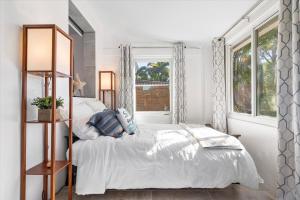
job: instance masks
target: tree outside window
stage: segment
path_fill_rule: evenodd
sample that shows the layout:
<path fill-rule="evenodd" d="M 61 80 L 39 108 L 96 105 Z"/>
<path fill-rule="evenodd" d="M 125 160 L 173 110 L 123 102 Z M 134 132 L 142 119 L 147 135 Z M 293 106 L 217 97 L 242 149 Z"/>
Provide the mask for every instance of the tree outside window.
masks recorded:
<path fill-rule="evenodd" d="M 135 62 L 136 76 L 136 111 L 170 111 L 170 91 L 169 87 L 170 77 L 170 62 L 160 61 L 153 62 L 147 61 Z"/>
<path fill-rule="evenodd" d="M 233 109 L 235 112 L 252 114 L 251 113 L 251 44 L 249 40 L 247 41 L 242 43 L 235 48 L 233 55 Z"/>
<path fill-rule="evenodd" d="M 276 57 L 278 32 L 277 17 L 266 24 L 257 31 L 257 86 L 257 115 L 262 115 L 276 117 Z"/>

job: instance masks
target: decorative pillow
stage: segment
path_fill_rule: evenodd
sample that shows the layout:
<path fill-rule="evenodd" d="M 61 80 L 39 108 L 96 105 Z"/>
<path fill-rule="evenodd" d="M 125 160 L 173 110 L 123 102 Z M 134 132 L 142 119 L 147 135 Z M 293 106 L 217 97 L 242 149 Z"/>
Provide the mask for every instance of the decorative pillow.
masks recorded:
<path fill-rule="evenodd" d="M 99 132 L 101 135 L 114 137 L 116 138 L 121 137 L 124 130 L 123 130 L 122 126 L 118 120 L 114 111 L 110 110 L 105 110 L 104 112 L 100 112 L 93 115 L 90 119 L 87 124 L 94 126 Z"/>
<path fill-rule="evenodd" d="M 100 101 L 95 99 L 96 100 L 90 100 L 86 102 L 88 106 L 90 106 L 94 112 L 102 112 L 106 109 L 108 108 Z"/>
<path fill-rule="evenodd" d="M 117 110 L 117 117 L 125 131 L 129 134 L 134 134 L 137 128 L 137 127 L 133 120 L 131 116 L 125 108 L 120 108 L 118 109 Z"/>

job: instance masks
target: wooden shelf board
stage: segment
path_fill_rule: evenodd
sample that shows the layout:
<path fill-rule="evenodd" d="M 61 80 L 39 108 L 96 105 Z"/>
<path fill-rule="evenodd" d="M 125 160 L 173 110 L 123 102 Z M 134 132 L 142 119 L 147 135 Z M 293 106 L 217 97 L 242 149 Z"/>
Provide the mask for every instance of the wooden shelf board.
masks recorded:
<path fill-rule="evenodd" d="M 27 170 L 26 173 L 28 175 L 51 175 L 51 168 L 47 166 L 45 162 L 43 162 Z M 69 165 L 71 163 L 67 160 L 61 160 L 59 161 L 55 161 L 55 170 L 54 174 L 56 174 Z"/>
<path fill-rule="evenodd" d="M 45 77 L 52 77 L 53 75 L 52 71 L 27 71 L 28 73 L 36 76 Z M 62 78 L 72 78 L 72 76 L 59 72 L 56 72 L 56 76 Z"/>
<path fill-rule="evenodd" d="M 45 121 L 33 120 L 29 120 L 25 122 L 28 123 L 53 123 L 50 121 Z M 64 119 L 62 120 L 57 120 L 56 123 L 57 123 L 68 121 L 72 119 Z"/>

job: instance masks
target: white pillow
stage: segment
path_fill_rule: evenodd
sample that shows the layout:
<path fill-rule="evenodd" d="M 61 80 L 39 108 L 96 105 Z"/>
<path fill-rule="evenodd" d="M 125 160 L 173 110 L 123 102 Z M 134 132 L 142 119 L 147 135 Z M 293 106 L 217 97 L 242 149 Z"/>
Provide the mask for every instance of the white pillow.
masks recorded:
<path fill-rule="evenodd" d="M 93 109 L 89 106 L 88 106 L 86 102 L 82 102 L 78 104 L 74 104 L 73 107 L 73 119 L 77 119 L 84 118 L 88 116 L 91 117 L 94 113 Z"/>
<path fill-rule="evenodd" d="M 85 103 L 87 102 L 82 102 L 78 104 L 73 106 L 73 117 L 72 121 L 73 129 L 74 134 L 81 139 L 86 140 L 91 140 L 96 139 L 99 135 L 96 129 L 93 127 L 86 124 L 90 118 L 95 112 Z"/>
<path fill-rule="evenodd" d="M 73 97 L 73 105 L 75 105 L 79 104 L 83 102 L 91 101 L 95 101 L 97 99 L 93 98 L 79 97 Z"/>
<path fill-rule="evenodd" d="M 78 137 L 83 140 L 92 140 L 96 139 L 99 135 L 99 134 L 96 129 L 92 126 L 90 126 L 86 124 L 90 117 L 85 117 L 87 118 L 83 118 L 75 120 L 73 118 L 73 133 Z"/>
<path fill-rule="evenodd" d="M 86 101 L 87 105 L 91 107 L 94 112 L 102 112 L 103 110 L 107 108 L 101 101 L 94 99 L 96 100 L 92 100 Z"/>
<path fill-rule="evenodd" d="M 95 113 L 94 112 L 92 108 L 92 112 L 90 106 L 88 107 L 90 108 L 86 108 L 87 104 L 87 101 L 96 101 L 96 99 L 92 98 L 91 98 L 73 97 L 73 117 L 77 117 L 77 115 L 82 115 L 86 113 L 87 111 L 87 114 L 91 114 L 89 112 Z M 67 119 L 69 115 L 69 111 L 68 110 L 69 106 L 66 104 L 69 102 L 66 102 L 64 107 L 63 112 L 60 113 L 63 117 Z"/>

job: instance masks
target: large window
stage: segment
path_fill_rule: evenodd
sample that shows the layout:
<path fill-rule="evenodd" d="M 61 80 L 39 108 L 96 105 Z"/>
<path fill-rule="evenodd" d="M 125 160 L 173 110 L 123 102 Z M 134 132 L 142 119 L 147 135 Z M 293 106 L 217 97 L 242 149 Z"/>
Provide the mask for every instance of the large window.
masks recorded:
<path fill-rule="evenodd" d="M 250 39 L 244 42 L 243 42 L 236 47 L 234 48 L 233 55 L 233 111 L 243 113 L 247 113 L 251 114 L 251 44 Z"/>
<path fill-rule="evenodd" d="M 272 116 L 276 116 L 276 63 L 277 37 L 278 32 L 277 21 L 277 17 L 267 23 L 263 26 L 257 30 L 257 85 L 256 83 L 257 91 L 257 114 L 260 115 Z"/>
<path fill-rule="evenodd" d="M 136 82 L 135 86 L 136 94 L 136 111 L 170 111 L 170 89 L 169 85 L 170 81 L 170 65 L 169 61 L 161 60 L 157 59 L 155 60 L 138 60 L 135 62 L 136 76 Z"/>
<path fill-rule="evenodd" d="M 274 117 L 276 116 L 276 58 L 278 26 L 278 18 L 277 17 L 268 21 L 254 31 L 255 33 L 248 39 L 241 42 L 232 49 L 232 112 L 251 114 L 256 116 L 260 115 Z M 251 52 L 255 50 L 255 54 Z"/>

